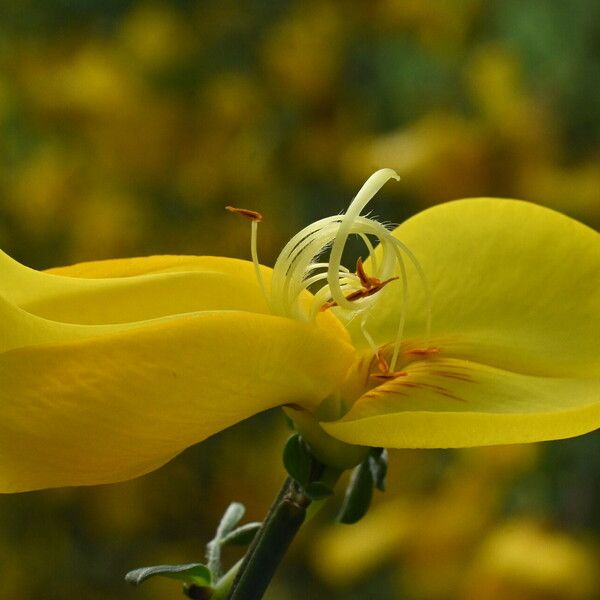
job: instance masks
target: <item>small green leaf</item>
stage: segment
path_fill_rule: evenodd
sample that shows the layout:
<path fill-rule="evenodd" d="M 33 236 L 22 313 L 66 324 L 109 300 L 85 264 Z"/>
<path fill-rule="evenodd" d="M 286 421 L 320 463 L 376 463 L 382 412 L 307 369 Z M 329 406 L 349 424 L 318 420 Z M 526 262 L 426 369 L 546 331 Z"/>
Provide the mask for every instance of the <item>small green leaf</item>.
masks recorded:
<path fill-rule="evenodd" d="M 192 564 L 172 565 L 158 565 L 136 569 L 126 574 L 125 579 L 128 582 L 135 585 L 139 585 L 149 578 L 159 576 L 182 581 L 187 584 L 192 584 L 203 587 L 211 585 L 212 579 L 210 570 L 204 565 L 200 563 L 190 563 Z"/>
<path fill-rule="evenodd" d="M 333 490 L 330 486 L 323 482 L 319 481 L 315 481 L 308 484 L 304 489 L 305 493 L 310 499 L 314 501 L 323 499 L 332 495 L 333 494 Z"/>
<path fill-rule="evenodd" d="M 236 502 L 232 502 L 228 507 L 223 516 L 219 525 L 216 538 L 222 538 L 235 528 L 243 517 L 246 509 L 243 504 Z"/>
<path fill-rule="evenodd" d="M 360 520 L 366 513 L 370 505 L 372 497 L 374 481 L 368 458 L 353 470 L 346 492 L 343 504 L 338 517 L 338 521 L 345 524 L 353 524 Z"/>
<path fill-rule="evenodd" d="M 388 453 L 386 449 L 382 448 L 374 448 L 371 452 L 368 458 L 369 465 L 376 488 L 381 491 L 385 491 L 388 462 Z"/>
<path fill-rule="evenodd" d="M 311 473 L 313 462 L 313 458 L 308 448 L 302 439 L 300 435 L 296 434 L 289 438 L 284 448 L 283 455 L 283 462 L 286 470 L 289 474 L 293 478 L 304 487 L 310 480 Z"/>
<path fill-rule="evenodd" d="M 260 522 L 253 522 L 242 525 L 230 532 L 220 540 L 221 545 L 246 545 L 252 542 L 256 534 L 262 525 Z"/>
<path fill-rule="evenodd" d="M 206 554 L 208 562 L 208 568 L 217 580 L 221 571 L 221 549 L 222 539 L 228 535 L 236 526 L 243 517 L 245 513 L 245 508 L 242 503 L 232 502 L 226 510 L 219 524 L 214 538 L 207 545 L 207 550 Z"/>

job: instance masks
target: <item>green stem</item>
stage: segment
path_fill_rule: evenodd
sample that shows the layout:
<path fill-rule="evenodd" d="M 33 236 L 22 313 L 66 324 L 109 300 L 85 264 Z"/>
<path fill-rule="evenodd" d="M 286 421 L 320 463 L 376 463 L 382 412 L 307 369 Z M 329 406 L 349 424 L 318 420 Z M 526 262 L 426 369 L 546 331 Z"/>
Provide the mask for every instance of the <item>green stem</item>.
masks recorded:
<path fill-rule="evenodd" d="M 239 560 L 225 575 L 223 575 L 219 580 L 213 591 L 213 595 L 210 598 L 210 600 L 226 600 L 233 583 L 241 566 L 243 561 Z"/>
<path fill-rule="evenodd" d="M 312 501 L 304 494 L 300 485 L 293 479 L 288 477 L 284 483 L 265 520 L 243 560 L 228 596 L 228 600 L 260 600 L 267 588 L 286 551 L 305 519 L 306 510 Z"/>

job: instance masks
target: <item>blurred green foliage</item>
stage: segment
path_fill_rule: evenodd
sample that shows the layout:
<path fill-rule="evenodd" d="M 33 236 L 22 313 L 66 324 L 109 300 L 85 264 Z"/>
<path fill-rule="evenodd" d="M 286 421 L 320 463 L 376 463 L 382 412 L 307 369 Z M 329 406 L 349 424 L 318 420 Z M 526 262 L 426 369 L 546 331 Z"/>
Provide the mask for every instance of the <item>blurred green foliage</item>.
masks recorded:
<path fill-rule="evenodd" d="M 600 4 L 592 0 L 485 1 L 481 0 L 260 1 L 190 0 L 159 2 L 101 0 L 0 1 L 0 245 L 14 257 L 36 268 L 117 256 L 177 253 L 247 256 L 247 230 L 222 210 L 226 203 L 260 210 L 266 217 L 260 241 L 262 259 L 269 265 L 286 239 L 311 219 L 342 211 L 359 185 L 375 168 L 397 168 L 404 181 L 385 190 L 376 212 L 397 222 L 432 204 L 465 196 L 508 196 L 530 200 L 562 211 L 592 226 L 600 225 L 600 65 L 598 47 Z M 330 526 L 320 520 L 302 536 L 274 585 L 270 599 L 514 599 L 580 600 L 598 597 L 592 575 L 600 541 L 600 436 L 596 434 L 524 449 L 396 452 L 390 472 L 390 491 L 380 495 L 368 529 L 334 529 L 341 541 L 328 539 Z M 145 564 L 199 561 L 224 508 L 233 499 L 248 504 L 250 519 L 261 519 L 282 476 L 280 450 L 287 431 L 282 417 L 262 415 L 189 451 L 158 472 L 132 482 L 98 488 L 53 490 L 0 498 L 0 597 L 14 600 L 143 598 L 149 600 L 179 597 L 172 583 L 153 581 L 138 591 L 122 582 L 123 572 Z M 516 568 L 544 548 L 551 550 L 521 571 Z"/>

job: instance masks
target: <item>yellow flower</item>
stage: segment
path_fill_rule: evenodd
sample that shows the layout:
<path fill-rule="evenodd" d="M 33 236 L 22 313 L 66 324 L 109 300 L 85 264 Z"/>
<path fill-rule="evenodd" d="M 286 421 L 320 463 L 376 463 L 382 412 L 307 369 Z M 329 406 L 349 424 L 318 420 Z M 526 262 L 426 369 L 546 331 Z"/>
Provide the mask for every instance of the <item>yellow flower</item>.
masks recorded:
<path fill-rule="evenodd" d="M 57 486 L 97 484 L 132 478 L 159 467 L 187 447 L 262 410 L 284 405 L 320 459 L 340 467 L 359 461 L 362 446 L 413 447 L 452 447 L 512 443 L 564 438 L 600 427 L 600 246 L 598 234 L 571 219 L 539 206 L 513 200 L 473 199 L 443 204 L 418 214 L 393 231 L 361 214 L 366 204 L 394 172 L 385 168 L 368 179 L 345 214 L 322 219 L 296 235 L 282 251 L 273 270 L 258 265 L 256 246 L 257 220 L 252 221 L 253 262 L 217 257 L 164 256 L 87 263 L 48 272 L 31 271 L 0 252 L 0 491 L 10 492 Z M 363 240 L 371 257 L 353 273 L 341 265 L 342 250 L 351 234 Z M 331 246 L 328 261 L 318 257 Z M 314 295 L 307 290 L 324 284 Z"/>

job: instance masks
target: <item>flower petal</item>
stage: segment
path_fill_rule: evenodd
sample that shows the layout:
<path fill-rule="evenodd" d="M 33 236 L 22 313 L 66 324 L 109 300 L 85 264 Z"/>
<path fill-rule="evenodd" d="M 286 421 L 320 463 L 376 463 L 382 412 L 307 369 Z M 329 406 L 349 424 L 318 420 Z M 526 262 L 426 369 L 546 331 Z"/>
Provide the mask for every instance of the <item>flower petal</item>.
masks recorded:
<path fill-rule="evenodd" d="M 391 380 L 364 394 L 340 421 L 320 424 L 329 434 L 347 443 L 398 448 L 427 448 L 462 447 L 530 442 L 565 438 L 585 433 L 600 427 L 600 379 L 553 378 L 524 375 L 458 359 L 432 359 L 412 363 L 406 369 L 408 375 Z"/>
<path fill-rule="evenodd" d="M 27 268 L 0 252 L 0 270 L 2 277 L 0 292 L 7 300 L 39 316 L 56 321 L 85 324 L 122 323 L 203 310 L 246 310 L 251 312 L 268 313 L 268 307 L 256 280 L 252 263 L 235 259 L 216 257 L 172 256 L 158 256 L 84 263 L 47 272 L 40 272 Z M 265 268 L 265 277 L 269 277 L 271 271 Z"/>
<path fill-rule="evenodd" d="M 59 486 L 98 484 L 128 479 L 153 470 L 187 447 L 251 415 L 274 406 L 292 402 L 312 409 L 339 385 L 354 357 L 354 349 L 334 332 L 279 317 L 235 311 L 216 311 L 197 313 L 134 325 L 124 325 L 127 329 L 90 338 L 18 347 L 0 353 L 0 423 L 0 492 L 11 492 Z M 14 315 L 18 328 L 27 322 L 28 313 L 10 312 L 11 303 L 4 303 L 5 313 Z"/>
<path fill-rule="evenodd" d="M 526 202 L 492 199 L 473 199 L 453 202 L 431 208 L 409 219 L 393 233 L 412 250 L 427 276 L 432 292 L 432 345 L 439 347 L 441 355 L 465 358 L 516 372 L 553 377 L 595 377 L 600 371 L 600 235 L 581 224 L 556 212 Z M 400 315 L 401 285 L 390 284 L 381 292 L 381 299 L 368 322 L 368 329 L 379 345 L 394 340 Z M 405 330 L 406 349 L 427 344 L 425 337 L 426 303 L 420 282 L 415 271 L 408 264 L 410 297 Z M 350 323 L 349 327 L 357 344 L 362 338 L 358 323 Z"/>

